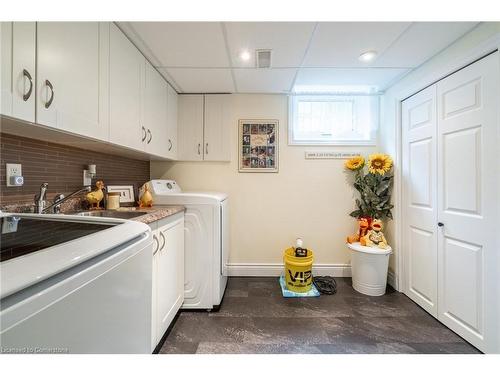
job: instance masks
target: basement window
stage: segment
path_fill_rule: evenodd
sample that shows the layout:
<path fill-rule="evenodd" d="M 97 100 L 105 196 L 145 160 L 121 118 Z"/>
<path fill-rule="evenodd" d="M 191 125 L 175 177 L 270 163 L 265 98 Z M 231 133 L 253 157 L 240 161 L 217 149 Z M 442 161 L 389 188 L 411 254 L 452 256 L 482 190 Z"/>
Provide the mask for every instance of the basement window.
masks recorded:
<path fill-rule="evenodd" d="M 289 145 L 375 145 L 379 119 L 379 96 L 375 95 L 291 95 L 289 99 Z"/>

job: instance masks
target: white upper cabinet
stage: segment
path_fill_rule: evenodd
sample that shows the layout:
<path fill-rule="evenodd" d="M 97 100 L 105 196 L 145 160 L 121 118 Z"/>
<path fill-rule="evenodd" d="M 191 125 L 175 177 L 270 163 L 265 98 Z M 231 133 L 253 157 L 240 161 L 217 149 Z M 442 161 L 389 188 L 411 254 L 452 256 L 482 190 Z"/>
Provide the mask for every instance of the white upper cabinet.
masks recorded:
<path fill-rule="evenodd" d="M 100 85 L 100 70 L 101 66 L 100 41 L 100 26 L 98 22 L 39 22 L 37 26 L 37 87 L 36 122 L 45 125 L 88 137 L 104 140 L 108 139 L 107 115 L 99 113 Z"/>
<path fill-rule="evenodd" d="M 1 53 L 0 108 L 3 115 L 43 125 L 48 132 L 54 129 L 119 146 L 150 154 L 151 158 L 176 159 L 178 147 L 177 120 L 177 93 L 113 22 L 1 22 L 0 27 Z M 203 158 L 203 128 L 201 128 L 200 149 L 200 158 Z M 202 107 L 199 119 L 203 123 Z"/>
<path fill-rule="evenodd" d="M 1 80 L 2 84 L 1 91 L 1 114 L 31 122 L 35 122 L 35 94 L 36 90 L 35 63 L 36 22 L 1 22 Z"/>
<path fill-rule="evenodd" d="M 228 102 L 230 98 L 230 95 L 212 95 L 205 95 L 204 114 L 204 160 L 211 161 L 230 161 L 230 141 L 229 143 L 230 131 L 226 125 L 228 122 L 226 118 L 229 107 Z"/>
<path fill-rule="evenodd" d="M 209 95 L 179 95 L 178 143 L 179 145 L 178 160 L 197 161 L 230 161 L 229 139 L 231 130 L 227 127 L 230 122 L 228 116 L 230 95 L 217 94 Z"/>
<path fill-rule="evenodd" d="M 168 128 L 167 109 L 168 84 L 150 63 L 146 63 L 144 95 L 144 126 L 146 130 L 146 139 L 144 143 L 145 151 L 153 155 L 163 157 L 167 157 L 168 151 L 167 132 Z"/>
<path fill-rule="evenodd" d="M 110 118 L 109 127 L 109 138 L 110 142 L 137 150 L 143 150 L 147 141 L 148 134 L 145 126 L 142 122 L 142 95 L 145 78 L 145 65 L 146 61 L 144 57 L 119 29 L 116 25 L 110 24 L 109 77 L 109 114 Z"/>
<path fill-rule="evenodd" d="M 204 110 L 204 95 L 180 95 L 178 102 L 178 147 L 178 159 L 185 161 L 199 161 L 203 160 L 203 132 Z"/>
<path fill-rule="evenodd" d="M 178 125 L 177 127 L 178 115 L 178 95 L 176 91 L 169 85 L 167 85 L 168 98 L 167 99 L 167 157 L 171 159 L 177 159 L 177 133 Z"/>

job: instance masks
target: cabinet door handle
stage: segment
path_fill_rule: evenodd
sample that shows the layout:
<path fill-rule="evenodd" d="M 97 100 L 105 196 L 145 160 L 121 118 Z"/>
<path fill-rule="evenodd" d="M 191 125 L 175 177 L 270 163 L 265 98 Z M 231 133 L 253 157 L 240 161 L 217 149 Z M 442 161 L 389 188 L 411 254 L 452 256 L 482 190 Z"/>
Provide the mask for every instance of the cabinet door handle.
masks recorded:
<path fill-rule="evenodd" d="M 147 131 L 147 132 L 149 135 L 149 140 L 148 138 L 147 144 L 149 144 L 151 142 L 152 138 L 152 134 L 149 128 Z"/>
<path fill-rule="evenodd" d="M 201 153 L 201 145 L 202 144 L 198 143 L 198 155 L 202 154 Z"/>
<path fill-rule="evenodd" d="M 440 222 L 439 221 L 437 225 L 440 227 L 443 227 L 444 225 L 444 223 Z"/>
<path fill-rule="evenodd" d="M 144 126 L 142 126 L 142 134 L 143 132 L 142 141 L 143 142 L 145 141 L 147 136 L 146 133 L 146 128 L 145 130 Z"/>
<path fill-rule="evenodd" d="M 45 84 L 51 91 L 51 95 L 48 101 L 44 105 L 47 110 L 51 105 L 53 101 L 54 97 L 54 91 L 53 86 L 49 80 L 47 79 L 45 80 Z"/>
<path fill-rule="evenodd" d="M 170 151 L 172 149 L 173 145 L 170 139 L 168 139 L 169 144 L 168 151 Z"/>
<path fill-rule="evenodd" d="M 163 250 L 164 247 L 166 243 L 166 239 L 163 233 L 164 232 L 160 232 L 160 235 L 163 240 L 163 243 L 160 249 L 160 251 Z"/>
<path fill-rule="evenodd" d="M 28 92 L 23 94 L 23 100 L 26 101 L 29 99 L 32 93 L 33 86 L 33 82 L 32 77 L 29 72 L 25 69 L 23 69 L 23 76 L 27 78 L 28 78 L 30 85 Z"/>
<path fill-rule="evenodd" d="M 205 151 L 207 155 L 208 153 L 208 143 L 206 143 Z"/>
<path fill-rule="evenodd" d="M 158 239 L 156 235 L 153 235 L 153 240 L 155 241 L 156 245 L 156 247 L 153 253 L 154 256 L 159 250 L 159 243 Z"/>

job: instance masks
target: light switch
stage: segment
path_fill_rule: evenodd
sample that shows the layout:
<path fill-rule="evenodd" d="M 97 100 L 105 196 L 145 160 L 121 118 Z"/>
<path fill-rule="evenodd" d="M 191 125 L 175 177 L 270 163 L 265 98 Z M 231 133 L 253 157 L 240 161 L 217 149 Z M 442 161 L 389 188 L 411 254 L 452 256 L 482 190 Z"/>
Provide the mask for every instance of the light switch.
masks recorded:
<path fill-rule="evenodd" d="M 18 164 L 6 163 L 6 185 L 10 187 L 11 186 L 22 186 L 24 182 L 24 180 L 22 177 L 22 165 Z"/>

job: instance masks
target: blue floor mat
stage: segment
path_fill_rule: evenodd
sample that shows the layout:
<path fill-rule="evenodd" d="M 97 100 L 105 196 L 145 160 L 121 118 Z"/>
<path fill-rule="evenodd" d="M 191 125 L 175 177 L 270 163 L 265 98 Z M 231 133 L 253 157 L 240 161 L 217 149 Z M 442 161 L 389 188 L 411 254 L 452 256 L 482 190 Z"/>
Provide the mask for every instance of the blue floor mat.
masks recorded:
<path fill-rule="evenodd" d="M 304 293 L 300 293 L 291 291 L 286 288 L 286 283 L 284 275 L 281 275 L 279 280 L 282 292 L 283 297 L 287 298 L 302 297 L 316 297 L 320 296 L 320 292 L 317 289 L 313 283 L 311 290 L 308 292 Z"/>

